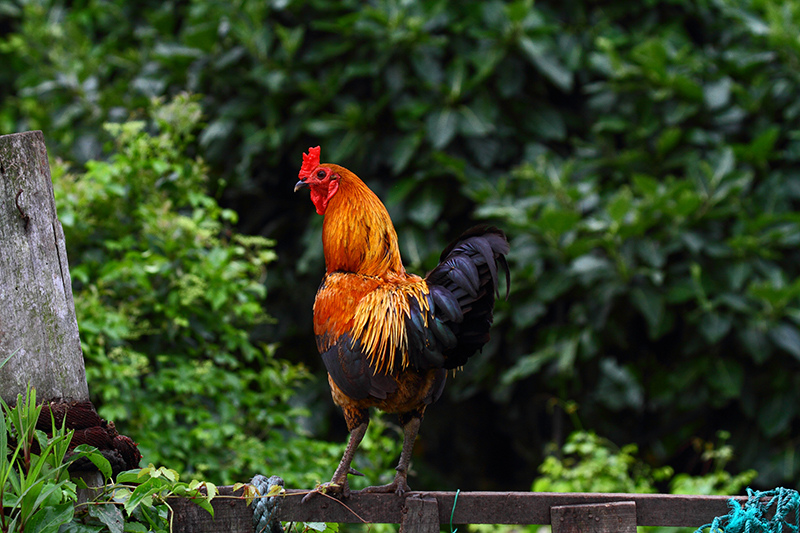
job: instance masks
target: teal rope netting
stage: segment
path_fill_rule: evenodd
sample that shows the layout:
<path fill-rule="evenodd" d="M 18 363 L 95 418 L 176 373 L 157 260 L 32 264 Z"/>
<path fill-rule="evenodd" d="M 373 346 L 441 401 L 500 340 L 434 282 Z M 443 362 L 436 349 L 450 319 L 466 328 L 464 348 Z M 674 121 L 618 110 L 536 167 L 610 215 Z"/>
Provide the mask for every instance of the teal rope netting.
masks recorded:
<path fill-rule="evenodd" d="M 800 533 L 799 520 L 800 495 L 794 489 L 778 488 L 768 491 L 755 491 L 747 489 L 748 498 L 743 506 L 733 499 L 729 501 L 730 512 L 726 515 L 715 518 L 712 522 L 697 529 L 694 533 L 783 533 L 786 527 L 790 533 Z M 771 519 L 765 517 L 773 507 L 775 511 Z M 787 518 L 792 519 L 793 523 L 788 522 Z"/>

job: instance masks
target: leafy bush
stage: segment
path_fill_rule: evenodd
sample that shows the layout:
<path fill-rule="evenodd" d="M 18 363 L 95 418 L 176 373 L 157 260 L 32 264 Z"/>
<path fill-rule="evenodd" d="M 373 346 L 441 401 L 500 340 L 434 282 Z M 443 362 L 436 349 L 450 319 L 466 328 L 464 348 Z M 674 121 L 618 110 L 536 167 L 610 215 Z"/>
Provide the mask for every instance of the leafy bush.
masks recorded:
<path fill-rule="evenodd" d="M 756 471 L 749 470 L 736 475 L 731 474 L 724 469 L 732 457 L 732 448 L 724 442 L 729 436 L 725 434 L 720 435 L 718 444 L 704 443 L 703 459 L 709 466 L 709 471 L 703 475 L 693 476 L 684 473 L 674 474 L 673 468 L 665 467 L 654 470 L 638 456 L 638 446 L 631 444 L 618 448 L 608 440 L 598 437 L 594 432 L 576 431 L 569 435 L 564 445 L 557 452 L 548 456 L 539 468 L 540 476 L 534 481 L 532 490 L 539 492 L 597 492 L 650 493 L 657 492 L 657 485 L 669 486 L 671 494 L 737 495 L 756 477 Z"/>
<path fill-rule="evenodd" d="M 597 175 L 578 168 L 586 161 L 560 161 L 542 157 L 537 163 L 523 166 L 495 188 L 475 192 L 482 204 L 478 215 L 498 217 L 515 235 L 512 261 L 527 272 L 514 286 L 526 302 L 512 315 L 518 333 L 529 331 L 534 341 L 502 375 L 497 395 L 508 398 L 515 384 L 538 372 L 562 384 L 565 397 L 579 397 L 578 388 L 590 381 L 592 394 L 581 403 L 584 417 L 606 421 L 595 425 L 606 434 L 616 434 L 610 412 L 637 412 L 642 432 L 657 431 L 655 438 L 671 448 L 701 431 L 708 420 L 697 415 L 736 404 L 751 422 L 730 427 L 743 447 L 756 446 L 756 441 L 786 433 L 794 416 L 793 402 L 782 402 L 792 385 L 769 370 L 769 363 L 795 365 L 784 354 L 796 355 L 798 334 L 795 309 L 798 283 L 789 277 L 800 227 L 791 207 L 792 192 L 784 191 L 784 205 L 760 214 L 755 204 L 765 194 L 771 195 L 775 184 L 754 182 L 752 172 L 735 170 L 730 150 L 708 164 L 699 161 L 697 174 L 688 178 L 665 177 L 662 181 L 644 173 L 635 175 L 630 184 L 615 190 L 601 188 Z M 748 391 L 771 390 L 771 396 L 758 400 Z M 688 413 L 695 415 L 675 433 L 677 417 L 685 420 Z"/>
<path fill-rule="evenodd" d="M 211 477 L 220 482 L 230 482 L 266 469 L 285 474 L 288 483 L 302 486 L 314 480 L 314 464 L 332 462 L 339 448 L 307 440 L 300 426 L 305 410 L 291 405 L 295 388 L 309 377 L 303 367 L 275 359 L 273 345 L 253 344 L 248 334 L 254 325 L 270 319 L 263 311 L 265 267 L 276 258 L 268 239 L 241 235 L 230 228 L 237 216 L 206 194 L 207 169 L 201 159 L 188 156 L 186 150 L 200 119 L 200 106 L 193 98 L 181 96 L 166 104 L 154 103 L 151 122 L 137 121 L 107 127 L 116 141 L 116 150 L 107 162 L 89 161 L 86 173 L 68 173 L 61 165 L 53 169 L 58 208 L 68 242 L 77 313 L 90 388 L 101 413 L 138 441 L 146 461 L 167 464 L 186 473 Z"/>
<path fill-rule="evenodd" d="M 680 5 L 679 12 L 657 5 L 627 30 L 611 18 L 598 18 L 583 73 L 594 77 L 583 86 L 587 128 L 574 131 L 573 148 L 564 157 L 548 146 L 531 147 L 529 161 L 500 181 L 474 180 L 465 187 L 480 206 L 477 215 L 499 219 L 514 234 L 515 306 L 513 330 L 516 339 L 535 339 L 527 345 L 517 341 L 495 393 L 508 399 L 515 385 L 537 373 L 542 381 L 558 382 L 561 399 L 578 399 L 584 415 L 600 433 L 618 440 L 633 436 L 618 424 L 614 413 L 632 417 L 636 431 L 661 455 L 674 453 L 696 434 L 708 438 L 718 429 L 728 429 L 742 455 L 737 465 L 758 468 L 764 484 L 793 479 L 800 468 L 793 460 L 791 437 L 798 418 L 797 373 L 800 350 L 797 250 L 800 228 L 795 211 L 800 195 L 796 178 L 796 93 L 782 91 L 797 81 L 784 64 L 798 52 L 779 37 L 782 31 L 771 5 L 743 7 L 724 3 Z M 692 21 L 688 27 L 663 23 L 672 19 Z"/>
<path fill-rule="evenodd" d="M 15 407 L 10 407 L 0 399 L 0 510 L 0 530 L 4 533 L 22 531 L 41 533 L 56 533 L 61 525 L 71 521 L 77 496 L 75 483 L 71 482 L 67 469 L 69 462 L 64 462 L 71 439 L 72 434 L 54 426 L 51 438 L 36 428 L 42 405 L 37 405 L 35 390 L 29 390 L 26 396 L 19 395 Z"/>
<path fill-rule="evenodd" d="M 539 468 L 540 476 L 534 481 L 532 490 L 536 492 L 601 492 L 656 493 L 655 482 L 664 480 L 672 473 L 669 467 L 653 471 L 636 457 L 638 450 L 636 445 L 630 444 L 617 449 L 608 441 L 600 438 L 595 433 L 578 431 L 570 434 L 558 455 L 548 455 Z"/>
<path fill-rule="evenodd" d="M 0 532 L 55 533 L 119 532 L 124 531 L 164 533 L 171 531 L 171 509 L 166 502 L 167 497 L 186 497 L 213 514 L 210 502 L 218 494 L 213 484 L 194 480 L 189 483 L 180 482 L 178 473 L 171 469 L 148 467 L 119 473 L 116 480 L 112 480 L 112 467 L 108 460 L 94 448 L 85 444 L 70 448 L 74 431 L 57 426 L 53 419 L 49 434 L 37 429 L 43 405 L 37 404 L 35 388 L 28 388 L 25 396 L 19 395 L 13 408 L 0 400 Z M 89 498 L 78 504 L 78 488 L 87 488 L 86 478 L 71 477 L 68 469 L 78 460 L 90 461 L 97 467 L 99 486 L 82 495 Z"/>

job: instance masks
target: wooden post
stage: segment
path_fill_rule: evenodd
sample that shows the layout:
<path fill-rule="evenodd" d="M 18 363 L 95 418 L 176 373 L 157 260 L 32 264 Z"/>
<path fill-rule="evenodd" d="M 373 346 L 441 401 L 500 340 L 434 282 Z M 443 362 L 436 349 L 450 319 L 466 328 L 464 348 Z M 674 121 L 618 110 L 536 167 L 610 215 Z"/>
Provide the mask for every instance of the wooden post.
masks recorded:
<path fill-rule="evenodd" d="M 0 136 L 0 364 L 5 363 L 0 370 L 0 396 L 7 402 L 15 402 L 18 393 L 24 393 L 28 382 L 36 388 L 38 398 L 45 401 L 57 398 L 68 400 L 88 400 L 88 392 L 71 287 L 63 230 L 57 218 L 54 195 L 44 139 L 40 131 Z"/>
<path fill-rule="evenodd" d="M 436 533 L 440 531 L 439 522 L 439 512 L 437 500 L 433 497 L 414 494 L 406 498 L 400 529 L 400 533 Z"/>
<path fill-rule="evenodd" d="M 552 533 L 637 533 L 636 503 L 632 501 L 624 502 L 557 506 L 550 507 Z"/>

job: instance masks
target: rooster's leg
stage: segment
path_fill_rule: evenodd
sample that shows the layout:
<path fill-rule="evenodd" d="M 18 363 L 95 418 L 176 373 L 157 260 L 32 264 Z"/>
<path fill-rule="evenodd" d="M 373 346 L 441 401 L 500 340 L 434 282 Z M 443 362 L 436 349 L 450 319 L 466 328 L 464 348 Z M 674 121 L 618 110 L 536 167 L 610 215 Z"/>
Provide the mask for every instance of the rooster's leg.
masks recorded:
<path fill-rule="evenodd" d="M 345 498 L 349 496 L 350 492 L 347 478 L 348 474 L 363 475 L 350 467 L 353 460 L 355 453 L 366 432 L 368 425 L 368 421 L 357 426 L 350 431 L 350 435 L 348 443 L 339 465 L 334 473 L 330 482 L 322 485 L 308 494 L 303 498 L 303 502 L 307 501 L 312 495 L 318 492 L 333 493 L 340 494 Z"/>
<path fill-rule="evenodd" d="M 345 497 L 349 495 L 349 490 L 347 478 L 348 474 L 362 475 L 351 468 L 351 466 L 355 453 L 367 430 L 368 423 L 363 423 L 353 429 L 350 433 L 349 441 L 339 465 L 333 475 L 330 484 L 342 487 L 342 493 Z"/>
<path fill-rule="evenodd" d="M 387 485 L 367 487 L 361 492 L 378 493 L 389 493 L 393 492 L 401 496 L 406 492 L 410 491 L 407 481 L 407 476 L 414 444 L 419 430 L 421 419 L 417 416 L 413 416 L 403 425 L 404 433 L 404 440 L 399 462 L 396 468 L 397 473 L 393 482 Z"/>

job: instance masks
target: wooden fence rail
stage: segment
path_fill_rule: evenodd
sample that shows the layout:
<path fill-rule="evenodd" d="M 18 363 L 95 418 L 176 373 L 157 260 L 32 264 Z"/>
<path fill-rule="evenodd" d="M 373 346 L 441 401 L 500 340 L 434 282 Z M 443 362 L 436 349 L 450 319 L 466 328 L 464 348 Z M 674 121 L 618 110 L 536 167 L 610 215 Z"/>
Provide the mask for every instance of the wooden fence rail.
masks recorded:
<path fill-rule="evenodd" d="M 637 526 L 671 526 L 697 528 L 728 512 L 729 496 L 666 495 L 662 494 L 493 492 L 460 492 L 456 500 L 456 492 L 413 492 L 401 497 L 391 494 L 354 494 L 343 502 L 319 494 L 303 504 L 301 500 L 306 491 L 288 490 L 278 513 L 282 522 L 375 523 L 393 523 L 401 525 L 401 531 L 407 533 L 438 533 L 440 525 L 449 524 L 452 516 L 454 524 L 526 524 L 551 525 L 554 533 L 635 533 Z M 212 501 L 215 512 L 214 518 L 186 499 L 171 504 L 175 511 L 174 532 L 215 533 L 219 532 L 248 533 L 253 532 L 252 511 L 243 500 L 223 497 Z M 223 496 L 234 496 L 230 486 L 219 489 Z M 744 504 L 746 497 L 736 497 L 737 501 Z"/>

